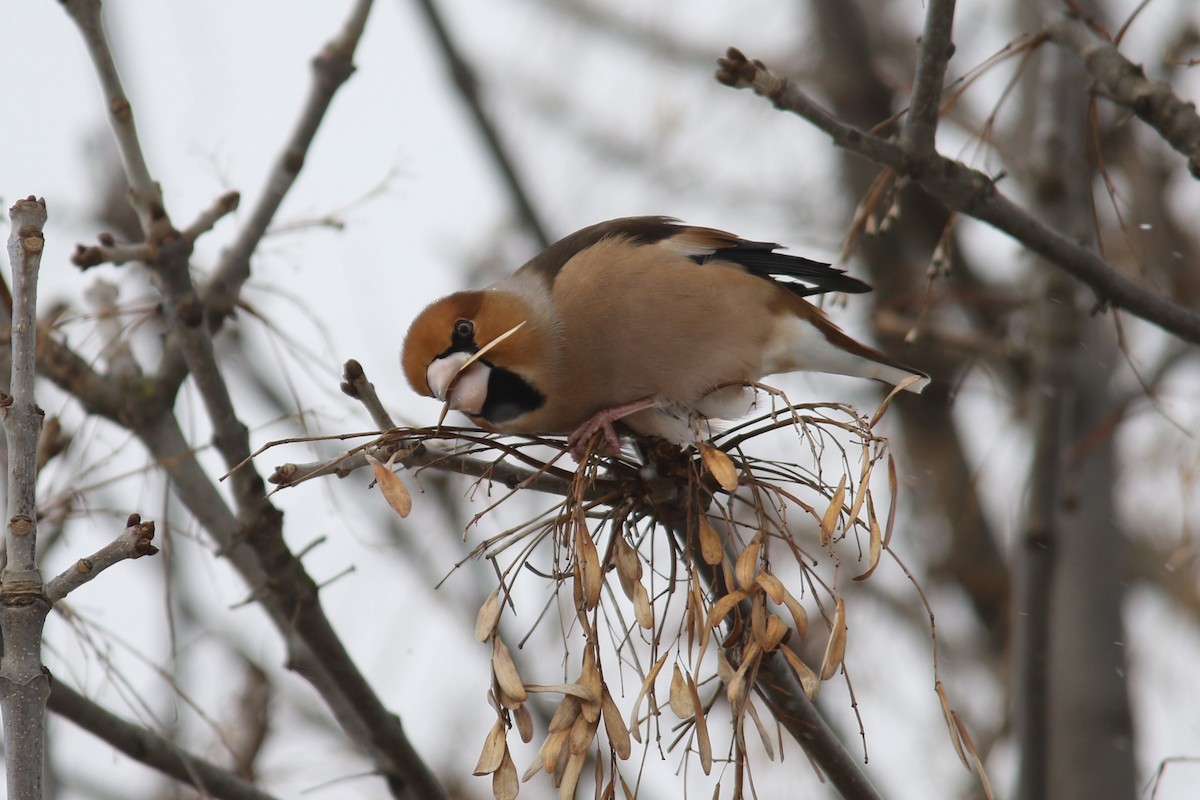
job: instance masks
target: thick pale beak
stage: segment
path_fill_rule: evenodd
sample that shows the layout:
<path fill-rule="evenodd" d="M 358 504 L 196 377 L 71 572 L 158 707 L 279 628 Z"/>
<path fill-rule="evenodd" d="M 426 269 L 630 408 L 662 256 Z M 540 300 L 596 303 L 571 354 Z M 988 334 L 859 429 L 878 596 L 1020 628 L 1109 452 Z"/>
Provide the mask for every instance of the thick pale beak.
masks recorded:
<path fill-rule="evenodd" d="M 487 397 L 488 384 L 491 370 L 487 364 L 477 360 L 463 368 L 464 363 L 471 359 L 471 354 L 456 352 L 444 357 L 436 359 L 427 367 L 427 379 L 429 387 L 437 399 L 447 402 L 451 409 L 461 411 L 469 415 L 478 415 L 482 410 Z"/>

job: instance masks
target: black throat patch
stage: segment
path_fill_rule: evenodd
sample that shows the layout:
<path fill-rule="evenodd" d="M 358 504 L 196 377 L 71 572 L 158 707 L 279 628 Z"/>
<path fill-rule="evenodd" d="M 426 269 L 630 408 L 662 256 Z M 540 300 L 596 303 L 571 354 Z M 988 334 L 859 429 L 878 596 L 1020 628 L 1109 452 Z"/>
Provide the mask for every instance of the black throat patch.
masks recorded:
<path fill-rule="evenodd" d="M 525 379 L 510 370 L 489 364 L 491 368 L 485 402 L 478 416 L 495 425 L 499 425 L 541 407 L 545 402 L 545 397 Z"/>

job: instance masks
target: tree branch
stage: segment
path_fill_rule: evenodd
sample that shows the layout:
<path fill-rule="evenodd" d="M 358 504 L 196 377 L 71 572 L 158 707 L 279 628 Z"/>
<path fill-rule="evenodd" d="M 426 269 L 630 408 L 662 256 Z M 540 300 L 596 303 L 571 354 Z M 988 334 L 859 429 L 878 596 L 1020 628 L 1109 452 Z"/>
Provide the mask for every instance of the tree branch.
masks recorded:
<path fill-rule="evenodd" d="M 42 631 L 49 610 L 36 560 L 37 532 L 36 505 L 37 449 L 44 412 L 35 403 L 36 304 L 38 273 L 44 244 L 43 227 L 47 218 L 45 202 L 31 196 L 18 202 L 10 209 L 11 232 L 7 246 L 12 267 L 11 370 L 10 394 L 0 398 L 8 449 L 8 481 L 6 541 L 7 562 L 0 574 L 0 642 L 3 646 L 0 662 L 0 707 L 3 713 L 3 734 L 7 792 L 10 800 L 42 800 L 43 790 L 45 735 L 44 717 L 49 683 L 41 661 Z"/>
<path fill-rule="evenodd" d="M 138 514 L 131 514 L 127 522 L 127 527 L 115 540 L 87 558 L 83 558 L 46 584 L 46 599 L 52 605 L 62 600 L 72 591 L 93 579 L 103 571 L 121 561 L 154 554 L 159 551 L 151 542 L 155 532 L 154 521 L 142 522 Z"/>
<path fill-rule="evenodd" d="M 159 771 L 178 781 L 193 786 L 204 796 L 227 800 L 275 800 L 272 796 L 236 777 L 221 767 L 182 750 L 179 746 L 148 730 L 110 712 L 56 679 L 50 691 L 48 706 L 50 710 L 92 734 L 136 761 Z"/>
<path fill-rule="evenodd" d="M 1123 56 L 1115 44 L 1102 38 L 1078 15 L 1059 11 L 1050 18 L 1047 31 L 1051 40 L 1075 54 L 1093 78 L 1104 87 L 1108 98 L 1128 108 L 1151 127 L 1178 152 L 1187 158 L 1188 170 L 1194 178 L 1200 179 L 1200 118 L 1193 103 L 1178 98 L 1167 84 L 1148 79 L 1142 67 Z"/>
<path fill-rule="evenodd" d="M 845 799 L 878 800 L 883 797 L 872 784 L 860 765 L 841 742 L 814 704 L 807 696 L 794 671 L 780 650 L 775 650 L 764 657 L 759 668 L 755 689 L 769 705 L 776 719 L 806 751 Z"/>
<path fill-rule="evenodd" d="M 929 0 L 926 12 L 924 31 L 920 43 L 913 89 L 902 140 L 902 147 L 917 164 L 923 163 L 935 155 L 935 137 L 940 114 L 940 105 L 946 67 L 954 51 L 951 35 L 955 10 L 955 0 Z"/>
<path fill-rule="evenodd" d="M 101 0 L 62 0 L 63 5 L 80 30 L 101 84 L 112 127 L 130 185 L 130 200 L 137 211 L 148 242 L 158 242 L 173 230 L 164 205 L 160 186 L 152 178 L 141 147 L 136 128 L 131 104 L 125 93 L 103 28 Z"/>
<path fill-rule="evenodd" d="M 312 682 L 351 739 L 369 755 L 396 798 L 442 798 L 445 793 L 408 740 L 397 717 L 387 710 L 354 664 L 320 607 L 317 587 L 283 539 L 281 512 L 267 501 L 264 482 L 252 466 L 236 471 L 232 480 L 236 517 L 199 464 L 170 407 L 184 376 L 191 375 L 213 427 L 215 448 L 229 467 L 242 463 L 249 454 L 247 427 L 239 420 L 215 358 L 206 311 L 191 278 L 189 260 L 194 243 L 171 226 L 157 189 L 149 178 L 100 23 L 98 0 L 69 0 L 67 7 L 82 29 L 110 101 L 122 107 L 112 122 L 126 158 L 127 171 L 152 257 L 148 265 L 162 297 L 169 333 L 158 380 L 137 396 L 127 393 L 115 418 L 129 427 L 172 476 L 177 495 L 234 564 L 285 639 L 291 667 Z M 348 76 L 351 56 L 366 20 L 371 0 L 358 0 L 343 34 L 328 47 L 317 62 L 341 65 Z M 230 304 L 248 273 L 233 258 L 221 271 L 221 280 L 232 289 Z M 287 186 L 301 166 L 303 151 L 287 151 L 284 156 Z M 296 138 L 310 141 L 321 114 L 309 114 Z M 263 202 L 253 224 L 265 224 L 282 194 Z M 246 258 L 259 238 L 250 227 L 242 239 Z M 195 228 L 197 233 L 216 212 L 204 215 Z M 155 193 L 153 203 L 145 201 L 151 187 Z M 217 212 L 229 205 L 217 202 Z"/>
<path fill-rule="evenodd" d="M 263 500 L 249 502 L 263 491 L 261 477 L 247 469 L 250 479 L 238 482 L 239 513 L 235 516 L 200 464 L 173 416 L 165 415 L 134 431 L 171 477 L 177 496 L 233 565 L 281 634 L 288 656 L 287 666 L 310 681 L 347 735 L 373 760 L 395 797 L 416 800 L 445 798 L 445 793 L 409 741 L 398 718 L 385 707 L 351 659 L 320 605 L 317 586 L 282 538 L 282 513 Z"/>
<path fill-rule="evenodd" d="M 910 179 L 953 210 L 970 215 L 997 228 L 1089 286 L 1101 302 L 1120 307 L 1191 343 L 1200 343 L 1200 316 L 1127 278 L 1094 253 L 1052 229 L 999 193 L 992 178 L 962 163 L 935 154 L 926 167 L 916 170 L 901 146 L 845 124 L 813 101 L 792 82 L 777 76 L 758 61 L 752 61 L 731 47 L 715 76 L 721 83 L 736 88 L 749 88 L 772 101 L 777 108 L 797 114 L 831 136 L 835 144 Z"/>

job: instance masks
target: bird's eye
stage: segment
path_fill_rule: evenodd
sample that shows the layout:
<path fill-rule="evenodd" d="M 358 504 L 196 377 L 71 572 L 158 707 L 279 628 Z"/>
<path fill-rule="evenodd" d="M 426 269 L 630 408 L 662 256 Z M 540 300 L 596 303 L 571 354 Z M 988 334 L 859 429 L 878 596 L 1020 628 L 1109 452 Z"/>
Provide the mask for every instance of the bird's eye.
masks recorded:
<path fill-rule="evenodd" d="M 454 337 L 457 339 L 464 339 L 468 340 L 474 337 L 474 324 L 470 320 L 460 319 L 454 323 Z"/>

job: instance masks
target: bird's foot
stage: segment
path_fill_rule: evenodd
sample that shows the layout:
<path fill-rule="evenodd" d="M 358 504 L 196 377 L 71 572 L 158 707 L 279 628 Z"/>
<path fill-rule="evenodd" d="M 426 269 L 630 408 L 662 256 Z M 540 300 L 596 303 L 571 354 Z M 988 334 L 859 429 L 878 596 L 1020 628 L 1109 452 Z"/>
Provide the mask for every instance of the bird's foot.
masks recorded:
<path fill-rule="evenodd" d="M 632 414 L 656 406 L 656 401 L 652 396 L 601 411 L 582 423 L 568 438 L 567 443 L 571 456 L 582 465 L 588 454 L 588 445 L 595 434 L 599 431 L 604 431 L 598 454 L 616 457 L 620 453 L 620 438 L 614 427 L 614 423 Z"/>

